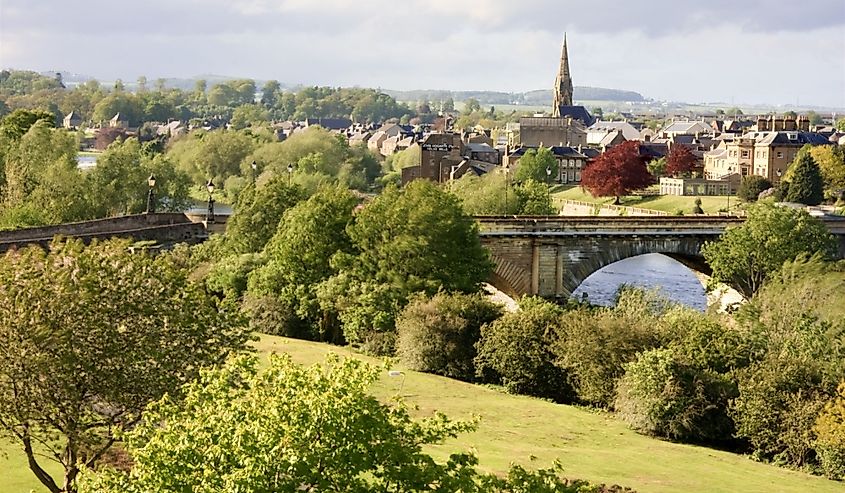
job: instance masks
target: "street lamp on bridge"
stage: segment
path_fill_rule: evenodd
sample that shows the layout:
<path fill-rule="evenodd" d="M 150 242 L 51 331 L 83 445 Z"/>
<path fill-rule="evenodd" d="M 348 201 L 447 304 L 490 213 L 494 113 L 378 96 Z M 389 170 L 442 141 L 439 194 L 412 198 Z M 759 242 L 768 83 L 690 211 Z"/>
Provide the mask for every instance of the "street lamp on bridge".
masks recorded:
<path fill-rule="evenodd" d="M 207 213 L 206 220 L 207 224 L 212 224 L 215 222 L 214 213 L 214 205 L 213 192 L 215 187 L 213 183 L 212 179 L 209 179 L 206 185 L 206 188 L 208 192 Z"/>
<path fill-rule="evenodd" d="M 148 179 L 148 191 L 146 213 L 151 214 L 155 212 L 155 198 L 154 189 L 156 181 L 155 175 L 151 174 Z"/>
<path fill-rule="evenodd" d="M 547 166 L 546 170 L 547 182 L 547 190 L 549 206 L 551 207 L 551 178 L 552 170 L 550 166 Z"/>
<path fill-rule="evenodd" d="M 291 181 L 293 169 L 293 164 L 288 164 L 287 168 L 288 176 L 288 185 L 290 188 L 291 184 Z"/>

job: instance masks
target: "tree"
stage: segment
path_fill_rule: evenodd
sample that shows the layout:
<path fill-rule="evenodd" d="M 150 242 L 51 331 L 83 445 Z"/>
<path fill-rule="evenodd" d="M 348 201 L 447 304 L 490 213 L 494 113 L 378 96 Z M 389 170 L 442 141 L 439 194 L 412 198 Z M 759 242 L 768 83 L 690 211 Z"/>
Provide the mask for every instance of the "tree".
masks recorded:
<path fill-rule="evenodd" d="M 614 203 L 618 204 L 620 196 L 625 195 L 634 190 L 640 189 L 652 184 L 654 180 L 646 167 L 644 160 L 639 152 L 639 141 L 628 141 L 614 147 L 602 154 L 591 164 L 586 167 L 582 173 L 582 185 L 594 196 L 615 196 Z"/>
<path fill-rule="evenodd" d="M 828 145 L 813 146 L 805 145 L 799 152 L 796 159 L 807 152 L 818 165 L 821 172 L 824 184 L 825 196 L 829 198 L 837 198 L 845 189 L 845 150 L 842 146 Z"/>
<path fill-rule="evenodd" d="M 168 394 L 178 399 L 180 386 L 196 377 L 202 367 L 219 363 L 230 354 L 244 350 L 250 336 L 237 316 L 211 299 L 200 286 L 190 281 L 177 256 L 165 253 L 154 256 L 129 253 L 127 242 L 116 241 L 83 246 L 82 241 L 54 242 L 46 252 L 34 246 L 8 254 L 0 265 L 0 386 L 0 433 L 22 445 L 32 471 L 51 492 L 75 491 L 74 482 L 81 467 L 93 467 L 117 440 L 117 432 L 137 424 L 146 405 Z M 58 462 L 64 470 L 64 480 L 58 483 L 43 469 L 44 458 Z"/>
<path fill-rule="evenodd" d="M 337 333 L 334 321 L 321 312 L 316 293 L 319 283 L 337 273 L 329 260 L 339 252 L 352 253 L 352 244 L 346 230 L 353 220 L 353 211 L 359 200 L 348 190 L 336 187 L 325 187 L 306 200 L 297 204 L 285 212 L 274 235 L 267 244 L 263 252 L 267 263 L 249 275 L 249 295 L 255 297 L 274 297 L 283 304 L 291 316 L 289 334 L 297 333 L 305 324 L 311 337 L 338 342 L 342 339 Z"/>
<path fill-rule="evenodd" d="M 478 100 L 474 98 L 468 98 L 464 103 L 464 113 L 473 113 L 481 110 L 481 106 Z"/>
<path fill-rule="evenodd" d="M 52 113 L 41 110 L 35 110 L 17 109 L 4 117 L 0 122 L 0 133 L 12 140 L 20 139 L 29 129 L 39 121 L 44 121 L 49 127 L 55 127 L 55 117 Z"/>
<path fill-rule="evenodd" d="M 459 491 L 467 493 L 498 492 L 570 493 L 598 491 L 597 487 L 582 481 L 559 478 L 560 467 L 532 472 L 514 465 L 505 479 L 476 470 L 477 458 L 467 453 L 454 453 L 440 463 L 424 451 L 426 447 L 475 429 L 475 422 L 452 421 L 441 413 L 415 421 L 404 403 L 382 404 L 367 392 L 386 368 L 376 368 L 358 360 L 329 357 L 325 363 L 305 368 L 291 362 L 290 356 L 271 356 L 267 369 L 259 373 L 255 359 L 240 358 L 221 370 L 205 372 L 201 380 L 186 386 L 184 405 L 165 398 L 151 407 L 142 424 L 127 434 L 127 446 L 135 461 L 130 473 L 109 468 L 98 473 L 87 469 L 80 482 L 80 493 L 122 493 L 204 491 L 241 491 L 258 492 L 309 491 L 353 492 L 378 491 Z"/>
<path fill-rule="evenodd" d="M 824 200 L 824 185 L 820 169 L 811 155 L 807 154 L 798 155 L 792 166 L 789 186 L 785 197 L 787 201 L 800 203 L 808 205 L 818 205 Z"/>
<path fill-rule="evenodd" d="M 823 411 L 817 418 L 814 429 L 817 436 L 816 443 L 817 452 L 819 453 L 821 465 L 827 476 L 833 479 L 840 479 L 845 478 L 845 380 L 837 388 L 837 395 L 826 404 Z"/>
<path fill-rule="evenodd" d="M 773 187 L 770 181 L 764 177 L 756 175 L 748 175 L 742 177 L 739 187 L 737 191 L 737 196 L 742 200 L 746 202 L 756 202 L 760 194 L 760 193 Z"/>
<path fill-rule="evenodd" d="M 698 159 L 686 145 L 677 144 L 672 146 L 666 161 L 666 167 L 665 172 L 675 177 L 682 176 L 689 176 L 697 165 Z"/>
<path fill-rule="evenodd" d="M 233 111 L 232 118 L 230 122 L 232 127 L 236 130 L 241 130 L 253 125 L 266 124 L 269 120 L 269 113 L 261 104 L 246 104 L 238 107 Z"/>
<path fill-rule="evenodd" d="M 268 80 L 262 88 L 262 94 L 260 102 L 264 107 L 269 108 L 275 107 L 278 100 L 279 93 L 281 92 L 281 84 L 276 80 Z"/>
<path fill-rule="evenodd" d="M 549 183 L 550 177 L 547 173 L 547 169 L 552 170 L 551 177 L 553 178 L 557 177 L 558 163 L 550 148 L 542 147 L 536 150 L 532 149 L 527 150 L 524 155 L 520 158 L 514 176 L 515 182 L 522 182 L 530 179 L 542 183 Z"/>
<path fill-rule="evenodd" d="M 648 172 L 653 176 L 656 182 L 660 177 L 667 175 L 667 161 L 665 156 L 650 161 L 646 164 Z"/>
<path fill-rule="evenodd" d="M 411 293 L 422 292 L 432 295 L 439 290 L 450 292 L 476 292 L 493 267 L 479 241 L 476 222 L 463 212 L 457 199 L 427 180 L 415 180 L 403 190 L 390 186 L 359 212 L 354 223 L 347 230 L 357 255 L 340 253 L 333 258 L 333 265 L 338 266 L 339 273 L 324 283 L 319 292 L 321 303 L 327 311 L 336 310 L 344 327 L 344 334 L 349 342 L 360 344 L 372 336 L 393 338 L 395 315 L 406 304 Z M 385 341 L 387 352 L 392 352 L 392 342 Z"/>
<path fill-rule="evenodd" d="M 837 252 L 836 242 L 823 223 L 809 215 L 806 211 L 760 203 L 749 208 L 747 219 L 742 225 L 728 228 L 718 241 L 706 243 L 700 251 L 713 270 L 713 282 L 729 283 L 748 299 L 787 261 L 795 259 L 800 254 L 819 254 L 824 258 L 832 258 Z"/>
<path fill-rule="evenodd" d="M 288 177 L 278 175 L 256 188 L 248 188 L 239 194 L 234 208 L 234 212 L 228 221 L 226 234 L 228 247 L 234 252 L 241 253 L 254 253 L 262 251 L 269 240 L 276 232 L 284 212 L 293 206 L 303 198 L 302 190 L 296 185 L 288 185 Z"/>
<path fill-rule="evenodd" d="M 820 115 L 814 111 L 807 111 L 806 115 L 811 125 L 819 125 L 823 123 L 823 119 L 822 119 L 821 115 Z"/>

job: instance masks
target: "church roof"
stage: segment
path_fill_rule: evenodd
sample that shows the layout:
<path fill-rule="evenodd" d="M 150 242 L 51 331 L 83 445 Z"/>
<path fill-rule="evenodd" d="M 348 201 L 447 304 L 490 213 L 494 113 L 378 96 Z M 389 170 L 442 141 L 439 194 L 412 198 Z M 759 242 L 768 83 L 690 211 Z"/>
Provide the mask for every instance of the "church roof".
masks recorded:
<path fill-rule="evenodd" d="M 584 106 L 576 105 L 569 106 L 563 105 L 559 107 L 560 117 L 569 117 L 581 121 L 586 126 L 591 126 L 595 121 L 588 111 Z"/>

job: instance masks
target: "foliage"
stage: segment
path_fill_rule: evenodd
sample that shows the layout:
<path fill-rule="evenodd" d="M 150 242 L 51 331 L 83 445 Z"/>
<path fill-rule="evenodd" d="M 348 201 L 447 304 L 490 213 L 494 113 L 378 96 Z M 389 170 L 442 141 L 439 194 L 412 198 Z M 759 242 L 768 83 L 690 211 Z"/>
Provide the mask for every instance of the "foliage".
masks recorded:
<path fill-rule="evenodd" d="M 732 423 L 727 415 L 728 400 L 735 396 L 736 389 L 726 377 L 688 364 L 671 349 L 652 349 L 639 354 L 636 360 L 625 365 L 625 373 L 618 385 L 618 392 L 614 406 L 619 415 L 636 430 L 659 437 L 684 441 L 722 441 L 730 438 L 732 433 Z"/>
<path fill-rule="evenodd" d="M 845 150 L 842 146 L 830 145 L 826 145 L 814 146 L 806 145 L 800 149 L 796 158 L 800 158 L 803 154 L 808 154 L 819 167 L 823 179 L 825 195 L 828 198 L 836 198 L 845 191 Z M 787 175 L 792 174 L 788 172 Z"/>
<path fill-rule="evenodd" d="M 468 174 L 450 184 L 449 191 L 460 199 L 463 209 L 467 214 L 476 215 L 546 215 L 554 213 L 550 200 L 549 188 L 545 183 L 532 180 L 519 184 L 512 184 L 506 174 L 493 172 L 478 176 Z"/>
<path fill-rule="evenodd" d="M 410 369 L 432 373 L 471 382 L 475 376 L 474 359 L 476 355 L 475 343 L 480 339 L 481 327 L 496 320 L 502 313 L 501 307 L 488 301 L 479 294 L 454 294 L 438 293 L 432 297 L 418 296 L 414 297 L 398 316 L 396 324 L 397 332 L 396 352 L 401 362 Z"/>
<path fill-rule="evenodd" d="M 265 263 L 265 259 L 260 254 L 252 253 L 230 255 L 213 264 L 205 279 L 205 284 L 208 290 L 214 293 L 218 293 L 233 300 L 238 300 L 247 289 L 248 276 L 251 272 Z"/>
<path fill-rule="evenodd" d="M 764 191 L 772 188 L 772 183 L 764 177 L 756 175 L 748 175 L 742 177 L 740 184 L 737 191 L 737 196 L 742 200 L 746 202 L 756 202 L 760 194 Z"/>
<path fill-rule="evenodd" d="M 550 349 L 554 355 L 554 363 L 569 374 L 579 401 L 602 407 L 611 407 L 614 398 L 616 382 L 624 374 L 624 364 L 635 360 L 638 352 L 660 346 L 664 339 L 656 329 L 660 317 L 668 308 L 667 302 L 654 293 L 637 289 L 622 288 L 617 296 L 616 306 L 612 309 L 604 308 L 593 309 L 579 308 L 561 320 L 558 336 Z"/>
<path fill-rule="evenodd" d="M 666 165 L 665 172 L 675 177 L 682 176 L 689 176 L 696 167 L 699 159 L 693 154 L 689 147 L 681 144 L 677 144 L 672 146 L 666 160 Z"/>
<path fill-rule="evenodd" d="M 333 317 L 321 310 L 317 297 L 317 286 L 336 273 L 330 262 L 332 257 L 340 252 L 349 253 L 353 251 L 351 241 L 346 231 L 353 219 L 352 213 L 359 200 L 352 193 L 345 189 L 334 187 L 322 189 L 305 201 L 299 203 L 286 211 L 275 233 L 264 249 L 267 264 L 250 274 L 249 289 L 251 295 L 275 298 L 290 311 L 286 319 L 294 325 L 289 329 L 282 329 L 278 333 L 296 333 L 303 324 L 311 327 L 309 337 L 339 342 L 340 337 Z"/>
<path fill-rule="evenodd" d="M 567 373 L 555 365 L 555 355 L 550 348 L 559 336 L 557 328 L 561 322 L 561 310 L 557 306 L 537 298 L 522 298 L 519 312 L 507 313 L 497 320 L 481 328 L 481 338 L 477 345 L 477 355 L 475 362 L 477 376 L 483 381 L 500 383 L 510 392 L 549 398 L 559 402 L 568 402 L 572 400 L 572 390 Z"/>
<path fill-rule="evenodd" d="M 18 109 L 0 119 L 0 134 L 12 140 L 20 139 L 29 129 L 39 121 L 44 121 L 49 127 L 55 127 L 55 118 L 52 113 L 41 110 L 35 110 Z"/>
<path fill-rule="evenodd" d="M 194 378 L 201 367 L 217 363 L 230 354 L 244 349 L 249 336 L 236 314 L 212 300 L 199 285 L 188 280 L 188 272 L 180 266 L 180 258 L 164 253 L 154 256 L 129 253 L 125 242 L 94 243 L 86 248 L 80 241 L 54 242 L 47 253 L 35 246 L 7 254 L 0 267 L 0 431 L 19 442 L 28 455 L 31 469 L 51 492 L 70 491 L 80 466 L 93 466 L 116 440 L 116 430 L 136 424 L 145 405 L 167 394 L 178 395 L 179 386 Z M 64 485 L 56 484 L 41 468 L 43 457 L 59 462 L 64 469 Z"/>
<path fill-rule="evenodd" d="M 827 476 L 833 479 L 845 479 L 845 382 L 839 384 L 836 396 L 825 404 L 824 408 L 818 417 L 813 429 L 816 435 L 815 445 L 820 457 L 821 466 Z"/>
<path fill-rule="evenodd" d="M 517 214 L 534 215 L 548 215 L 556 213 L 552 205 L 548 185 L 544 182 L 539 182 L 529 179 L 513 188 L 514 201 L 517 209 Z"/>
<path fill-rule="evenodd" d="M 785 197 L 787 201 L 800 203 L 808 205 L 818 205 L 824 200 L 824 184 L 820 169 L 811 155 L 807 154 L 799 154 L 791 166 L 791 175 L 788 189 Z"/>
<path fill-rule="evenodd" d="M 667 162 L 666 157 L 659 157 L 661 158 L 654 159 L 646 163 L 647 170 L 656 180 L 663 176 L 667 175 Z"/>
<path fill-rule="evenodd" d="M 249 127 L 255 125 L 265 124 L 269 122 L 269 114 L 265 108 L 258 104 L 246 104 L 237 107 L 233 112 L 231 122 L 231 126 L 236 130 L 241 130 Z"/>
<path fill-rule="evenodd" d="M 392 331 L 395 317 L 399 309 L 406 304 L 411 293 L 420 292 L 432 294 L 440 290 L 451 292 L 475 292 L 486 278 L 491 268 L 487 253 L 480 244 L 476 223 L 462 211 L 456 198 L 426 180 L 416 180 L 401 191 L 391 186 L 364 207 L 347 230 L 356 254 L 338 253 L 331 262 L 340 273 L 328 282 L 319 298 L 324 310 L 338 312 L 348 342 L 361 343 L 373 332 Z"/>
<path fill-rule="evenodd" d="M 713 269 L 713 282 L 723 282 L 731 285 L 749 299 L 772 274 L 778 271 L 785 261 L 795 259 L 799 254 L 806 253 L 812 254 L 817 252 L 827 259 L 836 253 L 836 242 L 821 222 L 804 211 L 761 203 L 748 208 L 748 218 L 742 225 L 728 228 L 718 241 L 706 243 L 701 251 L 706 261 Z"/>
<path fill-rule="evenodd" d="M 181 169 L 189 175 L 194 183 L 204 185 L 210 178 L 217 184 L 222 184 L 228 177 L 239 174 L 241 165 L 256 148 L 256 144 L 245 132 L 220 130 L 208 132 L 195 132 L 186 137 L 174 142 L 168 153 Z"/>
<path fill-rule="evenodd" d="M 256 253 L 262 251 L 266 244 L 275 233 L 285 211 L 293 206 L 303 198 L 302 190 L 296 185 L 288 185 L 287 177 L 273 176 L 266 182 L 255 187 L 250 187 L 239 194 L 232 214 L 227 223 L 227 244 L 232 252 L 241 253 Z"/>
<path fill-rule="evenodd" d="M 271 356 L 269 368 L 259 374 L 255 359 L 240 358 L 221 370 L 204 372 L 200 381 L 186 386 L 184 405 L 165 398 L 151 406 L 140 426 L 126 434 L 126 443 L 136 462 L 130 473 L 107 469 L 100 472 L 86 471 L 80 482 L 80 492 L 121 493 L 197 491 L 292 491 L 299 490 L 355 492 L 371 491 L 560 492 L 595 491 L 583 481 L 570 482 L 555 475 L 561 468 L 532 472 L 514 466 L 506 479 L 476 471 L 477 459 L 470 454 L 451 454 L 445 462 L 437 462 L 422 449 L 474 429 L 474 422 L 455 422 L 440 414 L 414 421 L 401 401 L 388 407 L 367 393 L 382 371 L 358 360 L 329 357 L 325 363 L 305 368 L 292 363 L 289 356 Z"/>
<path fill-rule="evenodd" d="M 593 163 L 586 167 L 582 173 L 582 186 L 588 190 L 593 196 L 613 196 L 617 198 L 632 191 L 643 188 L 653 183 L 654 179 L 647 169 L 644 160 L 639 152 L 639 141 L 628 141 L 614 147 L 600 155 Z"/>
<path fill-rule="evenodd" d="M 550 180 L 547 170 L 551 170 L 551 177 L 557 177 L 558 163 L 553 154 L 550 148 L 542 147 L 538 149 L 529 149 L 525 153 L 519 160 L 514 176 L 515 182 L 519 183 L 531 180 L 542 183 L 548 184 Z"/>

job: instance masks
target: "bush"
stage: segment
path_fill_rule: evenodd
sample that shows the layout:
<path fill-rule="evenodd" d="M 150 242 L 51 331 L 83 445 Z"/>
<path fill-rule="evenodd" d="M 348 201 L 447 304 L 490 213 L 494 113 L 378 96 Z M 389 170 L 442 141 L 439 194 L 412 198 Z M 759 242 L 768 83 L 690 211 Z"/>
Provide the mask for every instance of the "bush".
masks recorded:
<path fill-rule="evenodd" d="M 839 385 L 837 395 L 827 403 L 815 423 L 814 430 L 817 437 L 815 443 L 821 466 L 825 475 L 833 479 L 845 479 L 845 381 Z"/>
<path fill-rule="evenodd" d="M 399 316 L 396 323 L 397 331 L 396 352 L 401 361 L 410 369 L 432 373 L 467 381 L 473 380 L 475 376 L 474 359 L 476 355 L 475 343 L 480 339 L 481 327 L 485 324 L 492 322 L 501 316 L 502 311 L 499 306 L 488 301 L 479 294 L 447 294 L 441 292 L 430 298 L 420 295 L 412 299 Z"/>
<path fill-rule="evenodd" d="M 275 296 L 255 296 L 247 294 L 242 304 L 242 309 L 249 318 L 249 327 L 254 332 L 303 339 L 316 339 L 311 327 L 296 316 L 294 307 L 284 301 L 285 300 Z"/>
<path fill-rule="evenodd" d="M 477 345 L 477 355 L 475 359 L 476 374 L 484 381 L 500 383 L 510 392 L 549 398 L 559 402 L 571 401 L 572 391 L 566 373 L 554 364 L 555 355 L 550 349 L 556 338 L 561 317 L 561 309 L 550 303 L 537 298 L 524 298 L 520 304 L 521 310 L 514 313 L 508 313 L 492 323 L 481 327 L 481 338 Z"/>
<path fill-rule="evenodd" d="M 730 439 L 733 429 L 732 423 L 727 414 L 728 400 L 736 396 L 735 386 L 724 376 L 707 369 L 701 369 L 689 364 L 671 349 L 654 349 L 639 354 L 636 361 L 625 365 L 625 374 L 620 381 L 614 406 L 621 418 L 638 431 L 668 439 L 686 441 L 724 441 Z"/>
<path fill-rule="evenodd" d="M 656 330 L 660 316 L 669 308 L 669 304 L 653 292 L 623 288 L 617 296 L 617 304 L 613 309 L 580 309 L 567 313 L 561 322 L 560 333 L 552 348 L 556 364 L 565 370 L 571 377 L 578 399 L 583 402 L 603 407 L 610 407 L 614 401 L 616 381 L 624 374 L 624 364 L 634 360 L 638 352 L 660 346 L 664 337 Z"/>
<path fill-rule="evenodd" d="M 771 182 L 764 177 L 756 175 L 747 175 L 742 178 L 736 195 L 742 200 L 746 202 L 756 202 L 761 193 L 773 187 L 772 186 Z"/>
<path fill-rule="evenodd" d="M 258 254 L 243 254 L 241 255 L 231 255 L 222 259 L 211 267 L 206 278 L 206 287 L 212 292 L 219 293 L 228 298 L 237 299 L 247 290 L 247 280 L 250 273 L 265 262 L 262 256 Z"/>

